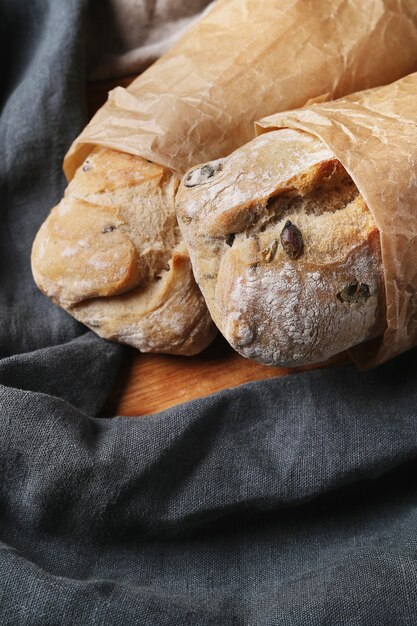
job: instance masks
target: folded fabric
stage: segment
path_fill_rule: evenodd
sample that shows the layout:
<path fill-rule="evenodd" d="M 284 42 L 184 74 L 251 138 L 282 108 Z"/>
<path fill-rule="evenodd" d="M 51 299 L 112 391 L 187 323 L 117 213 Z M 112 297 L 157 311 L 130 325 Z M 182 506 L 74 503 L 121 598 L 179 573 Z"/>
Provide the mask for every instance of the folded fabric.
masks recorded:
<path fill-rule="evenodd" d="M 143 0 L 113 0 L 109 2 L 90 2 L 87 8 L 87 27 L 86 58 L 89 80 L 99 80 L 138 75 L 154 62 L 173 45 L 185 29 L 198 19 L 209 4 L 211 0 L 184 0 L 175 3 L 157 0 L 150 3 Z"/>

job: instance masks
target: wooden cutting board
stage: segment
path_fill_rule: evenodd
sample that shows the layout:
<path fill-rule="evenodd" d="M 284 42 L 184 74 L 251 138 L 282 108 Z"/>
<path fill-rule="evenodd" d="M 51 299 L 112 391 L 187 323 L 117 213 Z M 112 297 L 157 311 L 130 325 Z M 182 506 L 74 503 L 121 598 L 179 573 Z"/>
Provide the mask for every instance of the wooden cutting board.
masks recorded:
<path fill-rule="evenodd" d="M 129 416 L 140 416 L 155 413 L 180 403 L 252 381 L 288 375 L 296 372 L 326 367 L 332 367 L 346 364 L 351 361 L 345 352 L 322 364 L 297 368 L 281 368 L 262 365 L 239 356 L 220 335 L 202 354 L 192 357 L 180 357 L 169 355 L 142 354 L 135 350 L 129 349 L 103 411 L 104 416 L 122 415 Z M 134 77 L 129 77 L 116 81 L 106 81 L 87 84 L 87 98 L 90 116 L 105 102 L 109 90 L 119 85 L 127 86 Z"/>
<path fill-rule="evenodd" d="M 212 345 L 199 355 L 192 357 L 181 357 L 169 355 L 143 354 L 130 348 L 124 361 L 103 412 L 105 416 L 121 415 L 130 416 L 139 416 L 155 413 L 179 403 L 205 396 L 218 391 L 252 381 L 282 376 L 323 367 L 333 367 L 348 364 L 350 360 L 347 354 L 343 353 L 322 364 L 297 368 L 281 368 L 262 365 L 244 358 L 235 352 L 220 335 Z"/>

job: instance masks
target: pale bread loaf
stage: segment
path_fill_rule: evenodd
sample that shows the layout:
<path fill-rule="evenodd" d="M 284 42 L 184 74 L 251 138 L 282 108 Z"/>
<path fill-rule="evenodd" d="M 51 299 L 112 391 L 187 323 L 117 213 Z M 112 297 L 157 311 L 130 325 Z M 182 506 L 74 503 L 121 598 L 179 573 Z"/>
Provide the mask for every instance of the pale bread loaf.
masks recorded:
<path fill-rule="evenodd" d="M 322 361 L 341 351 L 381 334 L 384 328 L 385 310 L 379 234 L 371 214 L 353 182 L 338 160 L 319 140 L 299 131 L 284 129 L 262 135 L 225 158 L 192 169 L 183 178 L 176 199 L 178 219 L 192 260 L 194 273 L 215 322 L 230 344 L 244 356 L 269 364 L 293 366 Z"/>
<path fill-rule="evenodd" d="M 62 200 L 51 212 L 37 234 L 32 251 L 32 269 L 35 280 L 40 289 L 54 301 L 101 336 L 126 343 L 144 351 L 191 355 L 200 351 L 210 343 L 216 333 L 201 294 L 193 278 L 189 258 L 177 224 L 174 207 L 174 199 L 179 179 L 165 168 L 138 157 L 97 146 L 77 171 Z"/>

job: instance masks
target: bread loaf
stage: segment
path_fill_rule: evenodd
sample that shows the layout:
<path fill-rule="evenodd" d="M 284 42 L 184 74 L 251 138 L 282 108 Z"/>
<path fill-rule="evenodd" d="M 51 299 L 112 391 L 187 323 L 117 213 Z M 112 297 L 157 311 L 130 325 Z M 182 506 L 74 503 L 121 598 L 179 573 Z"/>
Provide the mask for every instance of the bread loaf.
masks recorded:
<path fill-rule="evenodd" d="M 385 310 L 379 232 L 362 196 L 341 164 L 319 140 L 301 131 L 282 129 L 261 136 L 237 150 L 229 156 L 192 169 L 184 176 L 176 197 L 177 214 L 184 238 L 188 246 L 196 279 L 203 293 L 213 319 L 230 344 L 244 356 L 269 364 L 295 366 L 322 361 L 337 353 L 381 334 L 384 330 Z"/>
<path fill-rule="evenodd" d="M 255 119 L 304 106 L 310 99 L 333 99 L 357 90 L 389 82 L 417 69 L 417 9 L 415 0 L 328 0 L 297 2 L 282 0 L 217 0 L 200 21 L 190 28 L 172 48 L 125 89 L 117 87 L 71 146 L 64 161 L 65 176 L 72 182 L 64 200 L 42 228 L 33 248 L 34 277 L 42 290 L 101 335 L 129 342 L 139 349 L 191 354 L 208 344 L 215 333 L 196 287 L 192 284 L 190 267 L 185 273 L 185 250 L 179 243 L 172 204 L 177 181 L 168 170 L 180 176 L 192 165 L 227 155 L 253 137 Z M 182 271 L 176 296 L 173 270 L 181 257 Z M 168 299 L 178 307 L 170 313 L 161 300 L 166 283 Z M 184 320 L 180 321 L 181 298 Z M 163 336 L 153 336 L 154 329 Z M 127 153 L 124 159 L 117 151 Z M 156 288 L 156 281 L 164 281 Z"/>
<path fill-rule="evenodd" d="M 53 210 L 37 234 L 32 251 L 32 269 L 36 283 L 44 293 L 101 336 L 129 344 L 145 352 L 166 352 L 189 355 L 199 352 L 211 341 L 216 333 L 200 292 L 194 281 L 187 251 L 182 241 L 174 210 L 174 198 L 179 180 L 167 169 L 138 157 L 98 146 L 89 155 L 68 186 L 63 199 Z"/>

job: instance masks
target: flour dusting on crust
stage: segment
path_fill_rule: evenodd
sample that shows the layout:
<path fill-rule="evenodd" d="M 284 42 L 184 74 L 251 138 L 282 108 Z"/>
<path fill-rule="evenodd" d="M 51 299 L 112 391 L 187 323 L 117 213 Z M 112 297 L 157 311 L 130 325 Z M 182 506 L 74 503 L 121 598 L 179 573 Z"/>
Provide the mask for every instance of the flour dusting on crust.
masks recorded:
<path fill-rule="evenodd" d="M 312 271 L 301 275 L 291 262 L 284 263 L 283 267 L 257 271 L 250 270 L 238 278 L 230 294 L 230 312 L 226 314 L 224 329 L 225 336 L 237 350 L 245 356 L 268 364 L 299 365 L 323 360 L 351 346 L 353 341 L 359 343 L 366 339 L 369 329 L 375 324 L 378 299 L 377 266 L 371 256 L 366 261 L 359 251 L 346 259 L 345 267 L 340 266 L 336 272 L 328 267 L 325 271 Z M 352 275 L 360 282 L 368 284 L 371 294 L 366 303 L 348 306 L 337 299 L 338 284 L 342 286 L 347 280 L 346 275 Z"/>

